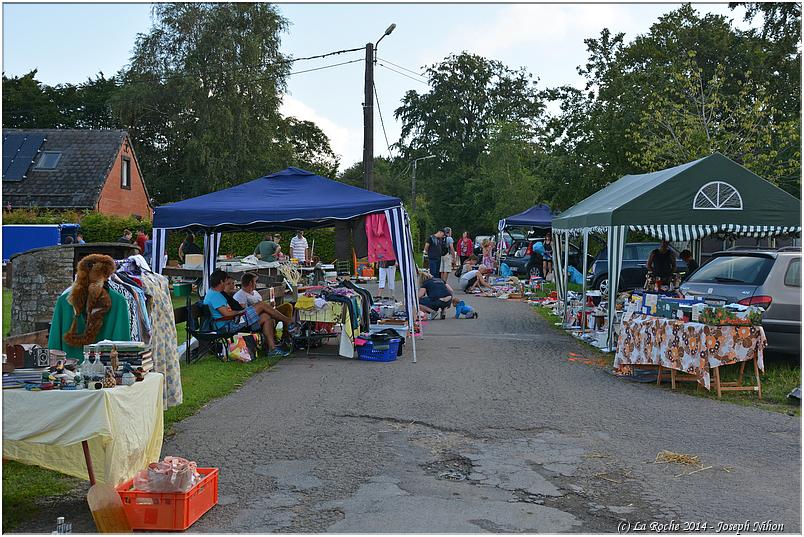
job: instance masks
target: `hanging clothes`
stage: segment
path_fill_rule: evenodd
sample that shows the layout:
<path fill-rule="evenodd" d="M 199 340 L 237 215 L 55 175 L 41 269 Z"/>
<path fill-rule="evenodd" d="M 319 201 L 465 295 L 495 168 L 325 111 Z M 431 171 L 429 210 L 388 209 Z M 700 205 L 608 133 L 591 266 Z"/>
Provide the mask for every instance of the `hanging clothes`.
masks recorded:
<path fill-rule="evenodd" d="M 365 229 L 367 237 L 368 255 L 369 262 L 377 262 L 394 260 L 396 259 L 387 219 L 384 213 L 368 214 L 365 219 Z"/>
<path fill-rule="evenodd" d="M 150 312 L 150 317 L 152 329 L 151 340 L 152 357 L 154 365 L 154 370 L 164 375 L 165 381 L 163 396 L 165 408 L 181 404 L 183 399 L 180 365 L 177 343 L 177 335 L 173 307 L 169 292 L 167 278 L 157 274 L 143 272 L 140 278 L 143 284 L 143 290 L 151 297 Z"/>
<path fill-rule="evenodd" d="M 71 346 L 64 341 L 64 335 L 68 333 L 75 317 L 76 321 L 76 333 L 84 332 L 86 324 L 86 313 L 82 312 L 76 315 L 73 305 L 68 302 L 72 286 L 57 299 L 52 319 L 48 340 L 48 349 L 65 351 L 68 358 L 83 360 L 83 347 Z M 123 295 L 106 286 L 111 302 L 110 310 L 105 314 L 101 328 L 95 338 L 97 342 L 105 339 L 114 340 L 128 340 L 131 334 L 128 303 Z"/>
<path fill-rule="evenodd" d="M 350 260 L 352 252 L 352 233 L 350 223 L 349 221 L 337 221 L 335 224 L 335 259 L 343 261 Z"/>
<path fill-rule="evenodd" d="M 127 287 L 115 280 L 114 275 L 109 279 L 109 287 L 123 296 L 126 300 L 130 327 L 130 335 L 129 339 L 132 341 L 142 341 L 142 337 L 140 331 L 139 312 L 138 314 L 139 305 L 133 293 Z"/>
<path fill-rule="evenodd" d="M 352 235 L 354 251 L 358 259 L 363 258 L 368 256 L 368 242 L 365 224 L 365 217 L 360 217 L 349 221 L 352 229 Z"/>

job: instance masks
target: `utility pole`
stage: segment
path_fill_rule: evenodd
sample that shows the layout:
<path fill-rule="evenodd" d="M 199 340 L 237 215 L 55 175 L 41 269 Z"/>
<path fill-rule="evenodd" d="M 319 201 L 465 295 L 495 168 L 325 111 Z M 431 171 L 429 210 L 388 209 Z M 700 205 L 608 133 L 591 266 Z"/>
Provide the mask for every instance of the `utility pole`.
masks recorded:
<path fill-rule="evenodd" d="M 364 186 L 366 190 L 373 191 L 374 186 L 373 137 L 373 114 L 374 92 L 374 65 L 376 62 L 376 51 L 377 47 L 383 38 L 391 34 L 397 25 L 392 23 L 385 31 L 375 44 L 370 43 L 366 43 L 365 69 L 365 81 L 363 111 L 364 111 L 364 141 L 363 156 Z"/>
<path fill-rule="evenodd" d="M 364 139 L 363 158 L 364 186 L 366 190 L 373 191 L 374 186 L 373 167 L 373 106 L 374 96 L 373 92 L 374 66 L 374 47 L 373 43 L 366 43 L 365 71 L 365 81 L 363 111 L 364 113 Z"/>

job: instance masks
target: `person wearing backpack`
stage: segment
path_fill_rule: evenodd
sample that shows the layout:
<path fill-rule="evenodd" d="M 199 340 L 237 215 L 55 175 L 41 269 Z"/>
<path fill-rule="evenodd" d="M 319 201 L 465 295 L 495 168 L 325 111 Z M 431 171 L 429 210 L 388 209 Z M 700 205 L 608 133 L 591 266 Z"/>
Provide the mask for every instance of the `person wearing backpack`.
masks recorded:
<path fill-rule="evenodd" d="M 439 229 L 436 233 L 430 236 L 425 244 L 423 252 L 428 261 L 429 269 L 431 276 L 436 277 L 440 277 L 441 260 L 443 256 L 449 253 L 449 248 L 446 241 L 446 234 L 443 229 Z"/>

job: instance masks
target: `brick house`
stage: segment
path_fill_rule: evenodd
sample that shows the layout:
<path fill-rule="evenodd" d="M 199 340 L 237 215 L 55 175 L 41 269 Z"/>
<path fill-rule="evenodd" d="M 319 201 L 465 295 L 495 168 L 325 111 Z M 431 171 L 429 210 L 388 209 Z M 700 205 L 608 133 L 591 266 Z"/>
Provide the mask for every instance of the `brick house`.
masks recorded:
<path fill-rule="evenodd" d="M 4 206 L 14 208 L 30 208 L 94 210 L 107 215 L 133 216 L 148 220 L 152 219 L 152 208 L 145 184 L 127 132 L 123 130 L 53 129 L 3 129 L 3 165 L 2 188 Z"/>

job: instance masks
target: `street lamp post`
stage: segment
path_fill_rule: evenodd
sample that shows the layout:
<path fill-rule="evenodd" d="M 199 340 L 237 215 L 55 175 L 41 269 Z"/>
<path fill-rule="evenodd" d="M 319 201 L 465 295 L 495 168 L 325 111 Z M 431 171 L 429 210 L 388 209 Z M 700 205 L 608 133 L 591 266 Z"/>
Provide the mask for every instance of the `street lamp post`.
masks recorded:
<path fill-rule="evenodd" d="M 437 157 L 435 155 L 428 155 L 428 156 L 417 158 L 412 161 L 412 181 L 411 190 L 412 196 L 411 205 L 412 211 L 416 212 L 415 211 L 416 207 L 416 176 L 417 162 L 419 161 Z"/>
<path fill-rule="evenodd" d="M 397 25 L 391 24 L 380 38 L 375 44 L 370 43 L 366 43 L 365 70 L 363 114 L 364 116 L 364 146 L 363 155 L 364 185 L 367 190 L 373 191 L 373 108 L 374 94 L 373 90 L 374 82 L 374 63 L 376 63 L 376 52 L 379 42 L 385 37 L 391 34 Z"/>

